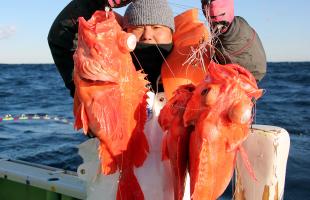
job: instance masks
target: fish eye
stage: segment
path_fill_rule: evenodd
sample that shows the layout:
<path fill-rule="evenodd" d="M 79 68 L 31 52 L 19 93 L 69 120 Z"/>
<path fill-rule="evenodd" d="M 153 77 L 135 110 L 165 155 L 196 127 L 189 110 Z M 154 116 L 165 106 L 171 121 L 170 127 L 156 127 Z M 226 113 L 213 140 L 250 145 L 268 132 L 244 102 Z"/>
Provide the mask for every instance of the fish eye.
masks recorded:
<path fill-rule="evenodd" d="M 201 94 L 202 96 L 206 95 L 209 91 L 209 89 L 207 88 L 203 90 L 202 89 Z"/>

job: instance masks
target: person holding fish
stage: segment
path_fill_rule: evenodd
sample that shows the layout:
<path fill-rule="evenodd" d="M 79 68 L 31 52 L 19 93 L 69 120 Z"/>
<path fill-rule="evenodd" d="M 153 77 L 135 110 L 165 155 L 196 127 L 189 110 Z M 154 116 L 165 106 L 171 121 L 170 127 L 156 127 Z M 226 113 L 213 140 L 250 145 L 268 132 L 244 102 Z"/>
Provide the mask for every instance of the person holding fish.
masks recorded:
<path fill-rule="evenodd" d="M 135 64 L 138 70 L 143 66 L 145 73 L 149 74 L 148 78 L 153 85 L 153 89 L 156 90 L 155 86 L 157 78 L 160 72 L 159 70 L 155 70 L 153 66 L 160 66 L 163 61 L 162 54 L 166 58 L 173 47 L 172 42 L 172 34 L 174 30 L 173 14 L 168 4 L 167 5 L 159 4 L 160 6 L 165 7 L 157 10 L 152 7 L 155 3 L 147 5 L 137 12 L 132 12 L 133 8 L 129 9 L 125 17 L 127 17 L 129 21 L 124 27 L 124 29 L 135 34 L 139 42 L 134 53 L 138 56 L 133 58 Z M 102 0 L 73 0 L 60 13 L 55 20 L 49 32 L 48 38 L 48 42 L 53 58 L 58 70 L 64 81 L 65 85 L 70 91 L 70 94 L 73 98 L 75 88 L 72 77 L 74 65 L 72 56 L 77 46 L 77 26 L 78 28 L 77 18 L 81 16 L 89 19 L 96 10 L 104 10 L 108 3 L 112 6 L 124 6 L 132 1 L 117 1 L 109 0 L 109 2 Z M 122 17 L 117 15 L 121 25 L 123 22 Z M 166 13 L 162 13 L 166 8 L 170 11 Z M 152 14 L 157 17 L 149 18 Z M 161 51 L 162 55 L 158 51 L 158 46 Z M 145 12 L 150 12 L 150 16 Z M 144 65 L 147 61 L 148 65 Z M 148 0 L 144 3 L 147 4 Z M 136 61 L 139 60 L 140 64 Z M 157 46 L 153 44 L 157 43 Z"/>
<path fill-rule="evenodd" d="M 175 29 L 173 13 L 166 0 L 144 0 L 142 1 L 136 1 L 129 5 L 126 11 L 121 24 L 124 30 L 135 35 L 137 42 L 135 49 L 131 54 L 134 65 L 137 71 L 142 69 L 145 74 L 148 74 L 146 78 L 150 84 L 147 86 L 149 89 L 147 101 L 147 112 L 148 114 L 144 128 L 144 132 L 147 140 L 148 146 L 144 151 L 148 151 L 147 158 L 144 160 L 143 165 L 134 169 L 134 173 L 137 180 L 143 193 L 143 198 L 133 188 L 132 191 L 136 197 L 127 199 L 173 199 L 173 191 L 172 174 L 169 160 L 162 161 L 161 156 L 161 146 L 163 134 L 158 122 L 158 116 L 161 108 L 165 103 L 162 84 L 159 77 L 162 64 L 173 48 L 172 40 L 172 36 Z M 73 55 L 78 48 L 77 41 L 78 26 L 77 17 L 83 17 L 87 20 L 93 15 L 96 10 L 103 10 L 108 2 L 100 1 L 73 0 L 58 16 L 54 22 L 49 33 L 48 40 L 51 51 L 56 65 L 64 81 L 66 86 L 70 91 L 71 97 L 76 93 L 82 93 L 77 84 L 77 78 L 73 82 L 73 76 L 74 64 Z M 126 194 L 117 191 L 117 187 L 112 187 L 119 181 L 120 171 L 104 178 L 105 182 L 103 188 L 110 188 L 111 197 L 107 194 L 105 199 L 114 199 L 119 198 L 119 194 Z M 87 130 L 98 138 L 97 129 Z M 111 170 L 102 171 L 105 174 L 109 174 Z M 92 123 L 91 118 L 88 118 L 90 128 Z M 137 148 L 143 145 L 136 144 Z M 113 3 L 120 3 L 120 1 L 116 1 Z M 83 82 L 85 78 L 78 81 Z M 114 105 L 110 104 L 111 108 Z M 86 119 L 82 117 L 81 120 Z"/>
<path fill-rule="evenodd" d="M 173 35 L 175 31 L 175 26 L 172 11 L 166 0 L 138 0 L 130 4 L 126 10 L 123 20 L 119 16 L 115 16 L 124 29 L 124 30 L 135 35 L 138 42 L 136 47 L 131 54 L 136 71 L 142 69 L 147 76 L 147 80 L 150 82 L 148 95 L 147 106 L 148 114 L 144 129 L 145 134 L 148 146 L 145 150 L 149 152 L 142 166 L 135 168 L 134 173 L 142 191 L 143 196 L 137 191 L 133 190 L 131 195 L 138 195 L 137 198 L 127 198 L 130 199 L 183 199 L 184 186 L 176 186 L 181 187 L 176 190 L 180 193 L 176 193 L 175 179 L 184 179 L 184 175 L 177 177 L 173 174 L 173 168 L 168 160 L 161 161 L 163 136 L 162 130 L 158 122 L 158 117 L 161 109 L 167 101 L 163 92 L 164 88 L 160 78 L 162 65 L 168 56 L 173 50 Z M 97 0 L 90 1 L 84 0 L 73 0 L 58 16 L 54 22 L 49 33 L 48 40 L 54 61 L 72 97 L 81 91 L 79 87 L 76 93 L 76 80 L 78 80 L 94 86 L 97 82 L 76 78 L 74 83 L 72 76 L 74 67 L 73 55 L 77 48 L 77 36 L 78 28 L 77 17 L 83 17 L 88 20 L 96 10 L 104 9 L 108 2 L 111 6 L 119 5 L 123 6 L 131 1 L 109 0 L 109 2 Z M 113 178 L 106 178 L 109 182 L 104 182 L 103 186 L 111 191 L 113 197 L 108 199 L 122 199 L 119 195 L 119 191 L 116 192 L 117 187 L 112 187 L 119 181 L 119 177 L 123 175 L 121 171 L 115 174 Z M 82 116 L 76 121 L 83 129 L 93 134 L 98 138 L 97 130 L 89 129 L 93 120 L 85 121 L 85 112 L 80 110 L 75 111 L 75 116 Z M 190 86 L 184 89 L 190 94 L 194 89 Z M 184 199 L 190 199 L 190 192 L 185 192 Z M 79 104 L 81 100 L 75 98 L 75 103 Z M 123 161 L 119 157 L 114 160 Z M 106 86 L 99 82 L 100 86 Z"/>

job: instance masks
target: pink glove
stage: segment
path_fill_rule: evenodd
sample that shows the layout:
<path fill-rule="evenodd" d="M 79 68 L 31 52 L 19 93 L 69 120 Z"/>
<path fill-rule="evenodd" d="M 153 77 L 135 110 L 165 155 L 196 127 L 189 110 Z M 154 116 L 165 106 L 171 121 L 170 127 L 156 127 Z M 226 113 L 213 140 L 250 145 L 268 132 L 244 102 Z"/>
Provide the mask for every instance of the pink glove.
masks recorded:
<path fill-rule="evenodd" d="M 121 7 L 126 5 L 132 1 L 133 0 L 108 0 L 110 6 L 113 7 Z M 116 4 L 118 5 L 115 5 Z"/>
<path fill-rule="evenodd" d="M 207 19 L 211 21 L 211 23 L 215 24 L 218 23 L 224 23 L 228 26 L 230 25 L 234 18 L 234 1 L 232 0 L 202 0 L 202 6 L 207 17 Z"/>

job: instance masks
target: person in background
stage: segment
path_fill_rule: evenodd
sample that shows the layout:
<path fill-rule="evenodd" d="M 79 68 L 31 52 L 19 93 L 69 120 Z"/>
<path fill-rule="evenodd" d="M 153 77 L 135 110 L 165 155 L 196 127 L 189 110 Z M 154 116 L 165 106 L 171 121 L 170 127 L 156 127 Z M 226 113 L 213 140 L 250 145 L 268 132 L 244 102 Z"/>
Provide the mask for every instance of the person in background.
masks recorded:
<path fill-rule="evenodd" d="M 239 16 L 234 16 L 234 0 L 201 0 L 202 8 L 205 15 L 210 25 L 211 31 L 215 37 L 214 38 L 215 54 L 214 61 L 221 64 L 236 63 L 246 68 L 253 74 L 257 81 L 259 81 L 265 76 L 267 65 L 265 52 L 261 41 L 255 30 L 249 25 L 245 19 Z"/>
<path fill-rule="evenodd" d="M 150 149 L 147 159 L 141 167 L 135 169 L 136 176 L 146 199 L 173 199 L 173 188 L 170 161 L 161 161 L 161 146 L 163 134 L 158 122 L 158 117 L 160 110 L 165 104 L 164 96 L 162 87 L 158 87 L 162 63 L 172 50 L 173 46 L 172 41 L 172 35 L 175 30 L 173 13 L 166 0 L 141 0 L 132 2 L 127 8 L 123 20 L 123 26 L 124 30 L 135 35 L 138 42 L 136 47 L 132 54 L 134 64 L 137 70 L 143 69 L 146 74 L 148 74 L 147 78 L 151 83 L 149 87 L 152 92 L 148 92 L 148 118 L 145 127 L 145 132 Z M 58 69 L 72 97 L 74 96 L 75 87 L 72 78 L 74 66 L 73 56 L 74 52 L 77 47 L 77 34 L 78 30 L 77 17 L 83 17 L 88 20 L 96 10 L 103 9 L 107 4 L 100 0 L 72 0 L 61 12 L 55 20 L 50 30 L 48 37 L 48 41 L 53 58 Z M 120 1 L 115 1 L 114 3 L 120 3 Z M 108 184 L 107 187 L 113 184 Z"/>

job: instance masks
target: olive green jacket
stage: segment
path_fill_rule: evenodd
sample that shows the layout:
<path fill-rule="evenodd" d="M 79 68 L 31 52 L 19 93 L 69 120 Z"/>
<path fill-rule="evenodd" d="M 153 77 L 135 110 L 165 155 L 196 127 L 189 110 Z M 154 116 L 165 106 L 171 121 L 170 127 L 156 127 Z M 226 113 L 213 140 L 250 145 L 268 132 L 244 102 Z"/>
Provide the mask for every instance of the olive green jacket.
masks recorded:
<path fill-rule="evenodd" d="M 215 45 L 217 50 L 216 53 L 216 57 L 217 61 L 221 64 L 236 63 L 248 69 L 254 76 L 258 81 L 262 79 L 266 72 L 267 65 L 265 52 L 260 39 L 258 35 L 254 29 L 241 17 L 236 16 L 227 31 L 219 36 L 219 40 Z"/>

